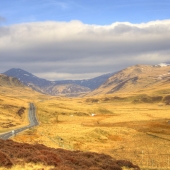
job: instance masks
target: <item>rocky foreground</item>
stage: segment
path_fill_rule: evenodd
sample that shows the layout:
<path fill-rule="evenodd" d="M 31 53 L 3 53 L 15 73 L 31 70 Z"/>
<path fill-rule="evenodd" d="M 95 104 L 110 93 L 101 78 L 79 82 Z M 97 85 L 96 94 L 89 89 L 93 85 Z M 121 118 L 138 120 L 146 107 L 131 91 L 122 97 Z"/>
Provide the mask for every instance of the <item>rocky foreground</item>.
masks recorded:
<path fill-rule="evenodd" d="M 42 164 L 46 166 L 53 166 L 55 167 L 50 169 L 53 170 L 106 170 L 122 170 L 122 167 L 131 168 L 135 170 L 140 170 L 140 169 L 137 165 L 133 165 L 131 162 L 124 160 L 116 160 L 111 157 L 111 156 L 103 154 L 99 154 L 90 152 L 74 151 L 70 151 L 62 149 L 58 149 L 50 148 L 40 144 L 33 145 L 24 143 L 18 143 L 11 140 L 0 140 L 0 167 L 3 167 L 10 168 L 15 165 L 25 164 L 29 163 L 38 164 L 36 163 Z"/>

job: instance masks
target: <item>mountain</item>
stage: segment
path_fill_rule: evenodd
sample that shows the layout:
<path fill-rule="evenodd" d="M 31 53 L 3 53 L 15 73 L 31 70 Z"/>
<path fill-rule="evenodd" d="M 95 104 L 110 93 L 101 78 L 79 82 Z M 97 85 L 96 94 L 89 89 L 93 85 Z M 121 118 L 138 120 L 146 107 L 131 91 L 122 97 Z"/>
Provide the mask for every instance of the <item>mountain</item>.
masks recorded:
<path fill-rule="evenodd" d="M 75 84 L 86 87 L 92 90 L 96 89 L 97 88 L 102 84 L 110 77 L 114 74 L 116 73 L 107 73 L 109 74 L 105 74 L 91 79 L 77 80 L 68 80 L 54 81 L 58 84 Z"/>
<path fill-rule="evenodd" d="M 3 73 L 4 74 L 15 77 L 26 85 L 39 92 L 52 95 L 60 95 L 73 96 L 77 96 L 86 93 L 90 92 L 90 90 L 95 90 L 93 89 L 97 88 L 103 83 L 111 76 L 115 73 L 110 73 L 102 75 L 101 76 L 90 79 L 84 80 L 67 80 L 53 81 L 49 81 L 38 77 L 28 72 L 18 68 L 13 68 Z"/>
<path fill-rule="evenodd" d="M 22 82 L 33 89 L 39 92 L 52 95 L 76 96 L 83 95 L 88 93 L 88 96 L 95 95 L 105 94 L 124 93 L 137 93 L 151 89 L 155 89 L 165 88 L 169 87 L 170 75 L 170 64 L 163 63 L 156 65 L 137 65 L 126 68 L 120 71 L 115 73 L 111 73 L 99 76 L 91 79 L 83 80 L 70 80 L 50 81 L 36 77 L 36 76 L 21 69 L 11 69 L 5 72 L 4 74 L 18 78 Z"/>
<path fill-rule="evenodd" d="M 13 68 L 9 70 L 3 73 L 3 74 L 14 77 L 18 78 L 18 80 L 19 80 L 25 84 L 29 86 L 30 84 L 30 86 L 33 85 L 36 87 L 36 86 L 41 87 L 47 86 L 52 84 L 53 83 L 49 81 L 41 78 L 39 78 L 32 74 L 28 72 L 18 68 Z"/>
<path fill-rule="evenodd" d="M 97 89 L 96 89 L 89 94 L 91 95 L 112 94 L 117 93 L 133 93 L 137 92 L 138 93 L 143 91 L 152 90 L 154 89 L 157 90 L 164 87 L 169 88 L 169 95 L 170 93 L 170 65 L 163 63 L 165 64 L 153 65 L 155 66 L 147 65 L 137 65 L 130 67 L 127 68 L 118 72 L 112 76 L 104 83 Z"/>

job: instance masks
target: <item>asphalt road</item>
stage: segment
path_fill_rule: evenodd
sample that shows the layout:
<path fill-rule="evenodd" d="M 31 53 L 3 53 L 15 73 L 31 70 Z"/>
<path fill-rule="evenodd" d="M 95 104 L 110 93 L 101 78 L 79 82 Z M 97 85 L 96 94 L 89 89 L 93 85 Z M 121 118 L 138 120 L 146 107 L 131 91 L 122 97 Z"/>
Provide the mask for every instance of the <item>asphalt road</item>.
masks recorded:
<path fill-rule="evenodd" d="M 36 116 L 36 111 L 35 107 L 33 103 L 28 104 L 30 105 L 28 116 L 29 118 L 30 124 L 27 126 L 13 130 L 9 132 L 1 134 L 0 137 L 0 139 L 4 139 L 4 140 L 8 139 L 13 136 L 21 132 L 34 126 L 37 126 L 39 124 L 37 119 Z"/>

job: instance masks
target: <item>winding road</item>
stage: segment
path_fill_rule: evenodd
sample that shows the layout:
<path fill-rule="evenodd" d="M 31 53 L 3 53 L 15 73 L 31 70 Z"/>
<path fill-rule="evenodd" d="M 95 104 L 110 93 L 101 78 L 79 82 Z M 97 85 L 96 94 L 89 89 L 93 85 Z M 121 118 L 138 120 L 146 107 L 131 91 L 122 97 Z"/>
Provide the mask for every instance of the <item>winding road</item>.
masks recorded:
<path fill-rule="evenodd" d="M 36 116 L 36 111 L 35 107 L 33 103 L 30 103 L 29 111 L 28 115 L 30 124 L 27 126 L 13 130 L 9 132 L 1 134 L 0 137 L 0 139 L 4 139 L 4 140 L 8 139 L 13 136 L 21 132 L 34 126 L 37 126 L 39 124 L 37 119 Z"/>

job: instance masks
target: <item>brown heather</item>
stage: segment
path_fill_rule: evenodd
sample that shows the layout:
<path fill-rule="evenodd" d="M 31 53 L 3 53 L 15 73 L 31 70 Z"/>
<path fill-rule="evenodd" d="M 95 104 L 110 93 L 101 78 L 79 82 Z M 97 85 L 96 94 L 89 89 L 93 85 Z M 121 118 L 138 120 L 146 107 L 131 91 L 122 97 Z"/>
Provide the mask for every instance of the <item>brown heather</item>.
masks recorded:
<path fill-rule="evenodd" d="M 23 143 L 18 143 L 11 140 L 0 140 L 0 167 L 4 167 L 9 168 L 17 164 L 22 164 L 31 163 L 35 164 L 40 163 L 46 166 L 52 166 L 54 167 L 50 169 L 52 170 L 122 170 L 122 167 L 126 167 L 136 169 L 134 170 L 139 170 L 141 169 L 137 166 L 132 164 L 131 162 L 123 160 L 116 160 L 112 158 L 112 157 L 108 155 L 95 153 L 93 152 L 71 151 L 66 150 L 62 149 L 57 149 L 46 147 L 45 145 L 39 144 L 34 145 Z"/>

